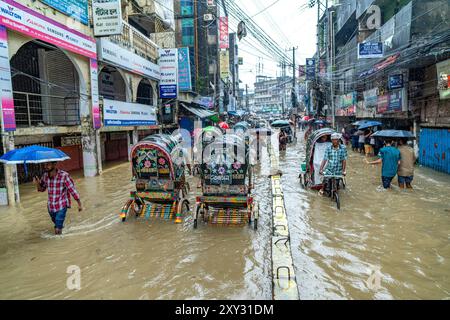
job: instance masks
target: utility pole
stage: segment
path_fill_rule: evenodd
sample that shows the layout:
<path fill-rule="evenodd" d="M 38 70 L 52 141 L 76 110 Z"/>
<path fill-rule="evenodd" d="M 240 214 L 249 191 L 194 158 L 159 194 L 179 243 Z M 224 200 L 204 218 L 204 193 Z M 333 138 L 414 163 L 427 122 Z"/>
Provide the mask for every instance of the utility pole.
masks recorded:
<path fill-rule="evenodd" d="M 295 97 L 296 97 L 295 91 L 296 83 L 296 72 L 295 55 L 295 50 L 299 47 L 294 47 L 292 48 L 293 54 L 293 82 L 292 93 L 293 91 L 292 100 L 292 107 L 295 108 L 296 106 L 296 101 Z"/>
<path fill-rule="evenodd" d="M 246 108 L 248 112 L 250 112 L 249 108 L 249 104 L 248 89 L 248 84 L 246 84 Z"/>
<path fill-rule="evenodd" d="M 334 40 L 335 42 L 334 35 L 334 28 L 333 15 L 335 11 L 334 10 L 330 10 L 328 11 L 329 23 L 329 30 L 330 52 L 330 62 L 331 66 L 330 71 L 331 75 L 330 77 L 331 101 L 332 123 L 332 128 L 336 128 L 335 109 L 334 85 L 334 62 L 335 64 L 334 57 Z"/>

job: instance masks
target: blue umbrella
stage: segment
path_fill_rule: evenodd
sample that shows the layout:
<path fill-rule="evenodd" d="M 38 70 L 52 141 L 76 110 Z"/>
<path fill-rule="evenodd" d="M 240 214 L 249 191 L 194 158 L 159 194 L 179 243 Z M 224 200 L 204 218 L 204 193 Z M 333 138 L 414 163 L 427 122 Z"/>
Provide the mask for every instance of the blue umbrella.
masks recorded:
<path fill-rule="evenodd" d="M 0 157 L 0 162 L 7 164 L 17 164 L 36 163 L 40 163 L 62 161 L 70 159 L 70 157 L 60 150 L 52 148 L 45 147 L 37 145 L 33 145 L 26 147 L 12 150 Z"/>
<path fill-rule="evenodd" d="M 403 130 L 382 130 L 373 134 L 372 137 L 377 137 L 396 138 L 408 138 L 415 139 L 415 137 L 411 132 Z"/>
<path fill-rule="evenodd" d="M 271 126 L 276 128 L 279 127 L 283 127 L 290 126 L 290 125 L 289 121 L 285 120 L 277 120 L 273 122 L 272 121 Z"/>
<path fill-rule="evenodd" d="M 358 127 L 359 131 L 360 130 L 372 127 L 380 126 L 383 124 L 377 121 L 367 121 L 365 122 Z"/>

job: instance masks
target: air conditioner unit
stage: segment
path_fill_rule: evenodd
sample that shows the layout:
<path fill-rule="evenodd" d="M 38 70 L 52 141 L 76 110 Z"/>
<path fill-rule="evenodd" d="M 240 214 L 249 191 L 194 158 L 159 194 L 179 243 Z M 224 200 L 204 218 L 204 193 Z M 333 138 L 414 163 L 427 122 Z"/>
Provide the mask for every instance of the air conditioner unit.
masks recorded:
<path fill-rule="evenodd" d="M 214 15 L 212 14 L 205 14 L 204 17 L 204 21 L 213 21 L 214 19 Z"/>

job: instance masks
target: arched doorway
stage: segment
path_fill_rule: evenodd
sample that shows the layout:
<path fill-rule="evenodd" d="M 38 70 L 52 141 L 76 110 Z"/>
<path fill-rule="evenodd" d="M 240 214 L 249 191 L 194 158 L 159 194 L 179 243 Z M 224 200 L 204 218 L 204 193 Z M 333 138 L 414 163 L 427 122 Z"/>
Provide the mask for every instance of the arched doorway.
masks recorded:
<path fill-rule="evenodd" d="M 153 106 L 154 105 L 153 96 L 154 98 L 153 92 L 153 88 L 149 80 L 147 79 L 142 79 L 139 84 L 138 86 L 137 93 L 137 97 L 136 102 L 142 104 Z"/>
<path fill-rule="evenodd" d="M 10 62 L 12 75 L 12 83 L 14 99 L 16 123 L 18 127 L 23 127 L 47 125 L 80 125 L 80 94 L 79 75 L 74 65 L 62 50 L 50 44 L 37 40 L 33 40 L 23 45 L 12 58 Z"/>
<path fill-rule="evenodd" d="M 124 79 L 120 73 L 116 68 L 108 66 L 104 66 L 99 75 L 99 94 L 105 99 L 120 101 L 126 101 L 126 84 Z"/>

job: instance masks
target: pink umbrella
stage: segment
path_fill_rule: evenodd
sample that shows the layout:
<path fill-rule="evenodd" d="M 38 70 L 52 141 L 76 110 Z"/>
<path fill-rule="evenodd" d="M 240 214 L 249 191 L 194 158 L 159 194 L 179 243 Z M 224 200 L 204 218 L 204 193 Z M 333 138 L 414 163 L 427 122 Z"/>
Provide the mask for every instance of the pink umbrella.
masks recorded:
<path fill-rule="evenodd" d="M 218 124 L 220 128 L 225 130 L 230 129 L 230 126 L 225 122 L 221 122 Z"/>

